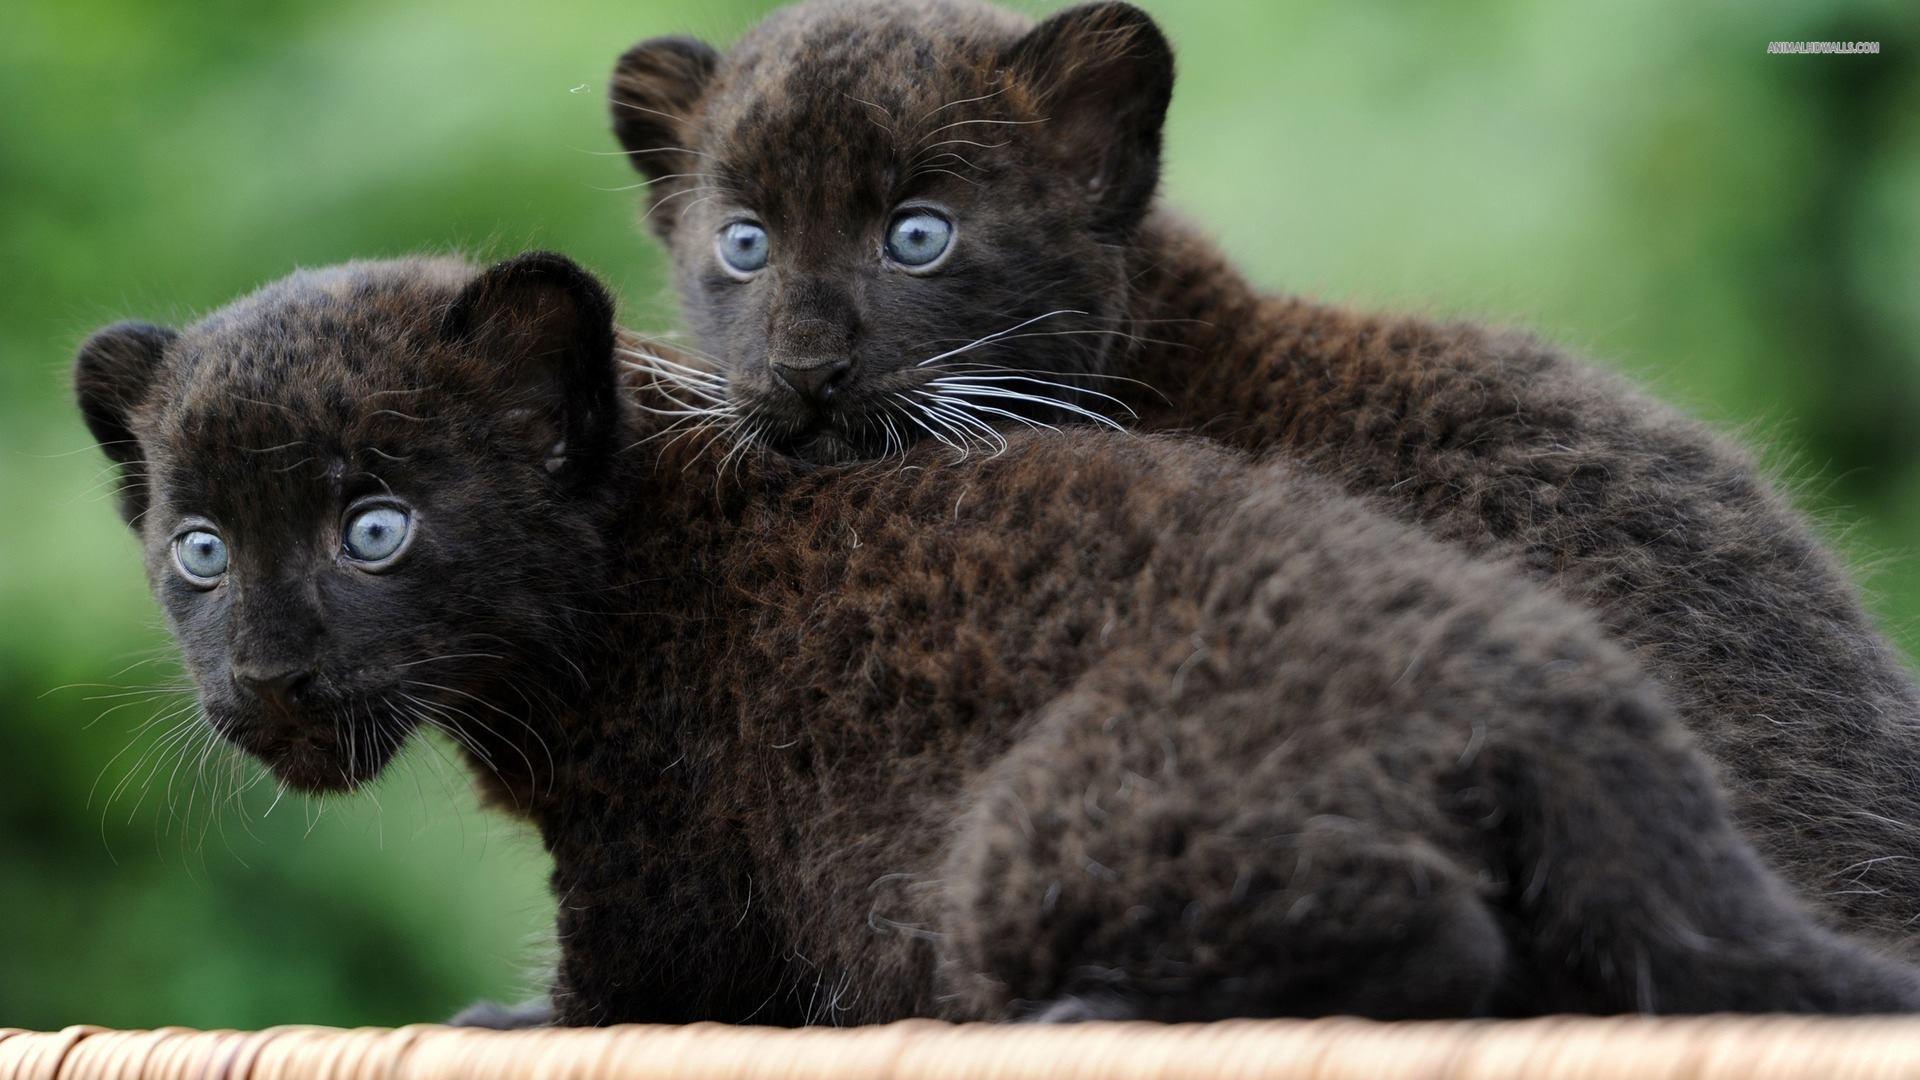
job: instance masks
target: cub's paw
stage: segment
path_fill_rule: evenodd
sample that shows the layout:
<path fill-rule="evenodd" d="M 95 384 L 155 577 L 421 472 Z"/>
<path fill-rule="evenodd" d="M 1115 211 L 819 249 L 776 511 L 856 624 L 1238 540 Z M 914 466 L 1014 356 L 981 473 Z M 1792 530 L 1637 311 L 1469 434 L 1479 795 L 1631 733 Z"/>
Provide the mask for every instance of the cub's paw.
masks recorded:
<path fill-rule="evenodd" d="M 1112 995 L 1071 995 L 1034 1005 L 1015 1018 L 1018 1023 L 1051 1024 L 1136 1020 L 1145 1018 L 1138 1008 Z"/>
<path fill-rule="evenodd" d="M 477 1002 L 464 1008 L 448 1022 L 451 1026 L 503 1030 L 512 1030 L 553 1026 L 556 1022 L 554 1009 L 549 999 L 541 998 L 510 1006 L 488 1001 Z"/>

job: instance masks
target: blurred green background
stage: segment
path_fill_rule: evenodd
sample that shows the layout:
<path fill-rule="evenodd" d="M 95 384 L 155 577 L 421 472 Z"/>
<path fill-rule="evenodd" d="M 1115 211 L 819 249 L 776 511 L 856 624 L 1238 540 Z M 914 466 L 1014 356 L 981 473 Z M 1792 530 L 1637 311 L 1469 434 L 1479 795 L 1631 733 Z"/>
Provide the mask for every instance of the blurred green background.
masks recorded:
<path fill-rule="evenodd" d="M 269 808 L 270 783 L 231 799 L 236 766 L 196 740 L 155 745 L 179 697 L 142 695 L 174 679 L 133 545 L 100 485 L 104 472 L 67 398 L 67 361 L 85 332 L 121 316 L 181 321 L 296 266 L 429 248 L 501 254 L 536 244 L 571 251 L 615 283 L 636 326 L 671 320 L 658 253 L 634 231 L 633 178 L 605 135 L 600 90 L 613 57 L 635 38 L 673 31 L 732 39 L 765 5 L 727 0 L 602 0 L 534 5 L 488 0 L 137 3 L 130 0 L 12 0 L 0 22 L 0 658 L 0 1026 L 407 1022 L 444 1016 L 473 997 L 532 991 L 550 918 L 539 848 L 515 826 L 478 810 L 461 774 L 425 747 L 368 797 Z M 1184 61 L 1167 148 L 1169 196 L 1206 221 L 1263 283 L 1331 298 L 1518 322 L 1639 375 L 1697 413 L 1747 430 L 1865 570 L 1891 631 L 1911 650 L 1920 639 L 1920 143 L 1920 8 L 1908 1 L 1675 5 L 1653 0 L 1582 6 L 1485 2 L 1386 9 L 1366 2 L 1154 2 Z M 1768 40 L 1882 40 L 1881 56 L 1768 56 Z"/>

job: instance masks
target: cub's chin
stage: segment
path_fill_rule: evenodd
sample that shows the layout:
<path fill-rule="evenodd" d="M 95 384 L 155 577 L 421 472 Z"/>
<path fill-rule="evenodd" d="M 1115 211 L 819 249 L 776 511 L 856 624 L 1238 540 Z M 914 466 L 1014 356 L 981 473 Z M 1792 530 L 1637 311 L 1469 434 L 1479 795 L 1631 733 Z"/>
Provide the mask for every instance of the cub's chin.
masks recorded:
<path fill-rule="evenodd" d="M 376 779 L 410 736 L 414 724 L 399 717 L 372 715 L 365 709 L 291 717 L 265 715 L 210 717 L 215 729 L 228 741 L 266 766 L 275 777 L 296 791 L 309 794 L 345 793 L 354 791 Z"/>
<path fill-rule="evenodd" d="M 831 430 L 824 430 L 811 436 L 803 442 L 794 444 L 789 455 L 809 464 L 824 465 L 840 464 L 858 460 L 863 456 L 856 446 Z"/>
<path fill-rule="evenodd" d="M 777 452 L 798 461 L 814 465 L 834 465 L 869 460 L 884 454 L 884 444 L 843 431 L 839 425 L 820 423 L 805 427 L 788 435 L 767 438 L 767 445 Z"/>

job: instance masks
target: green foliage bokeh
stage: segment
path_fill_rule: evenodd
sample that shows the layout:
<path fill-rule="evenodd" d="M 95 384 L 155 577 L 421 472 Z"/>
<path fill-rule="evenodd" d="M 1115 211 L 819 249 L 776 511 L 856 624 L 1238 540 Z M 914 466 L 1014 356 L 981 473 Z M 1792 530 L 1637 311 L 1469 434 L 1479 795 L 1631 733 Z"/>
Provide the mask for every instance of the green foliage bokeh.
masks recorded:
<path fill-rule="evenodd" d="M 742 0 L 608 0 L 532 5 L 490 0 L 163 3 L 134 0 L 14 0 L 0 24 L 0 707 L 0 1026 L 358 1024 L 440 1018 L 474 997 L 532 991 L 551 914 L 539 846 L 518 827 L 481 811 L 442 747 L 421 746 L 371 796 L 273 805 L 271 783 L 232 794 L 252 774 L 179 721 L 180 695 L 144 696 L 176 679 L 130 536 L 113 516 L 102 465 L 68 401 L 67 362 L 87 331 L 123 316 L 181 322 L 293 267 L 434 248 L 497 255 L 536 245 L 570 251 L 613 282 L 634 325 L 667 326 L 672 312 L 658 251 L 634 229 L 634 178 L 606 135 L 600 93 L 611 59 L 635 38 L 673 31 L 731 40 L 766 6 Z M 1167 189 L 1265 284 L 1336 299 L 1517 322 L 1629 371 L 1705 417 L 1744 429 L 1857 560 L 1892 633 L 1911 648 L 1920 597 L 1920 80 L 1920 10 L 1903 0 L 1677 7 L 1650 0 L 1586 7 L 1487 1 L 1396 9 L 1331 0 L 1273 3 L 1150 2 L 1180 49 L 1181 75 L 1169 131 Z M 1881 39 L 1880 56 L 1766 56 L 1768 40 Z"/>

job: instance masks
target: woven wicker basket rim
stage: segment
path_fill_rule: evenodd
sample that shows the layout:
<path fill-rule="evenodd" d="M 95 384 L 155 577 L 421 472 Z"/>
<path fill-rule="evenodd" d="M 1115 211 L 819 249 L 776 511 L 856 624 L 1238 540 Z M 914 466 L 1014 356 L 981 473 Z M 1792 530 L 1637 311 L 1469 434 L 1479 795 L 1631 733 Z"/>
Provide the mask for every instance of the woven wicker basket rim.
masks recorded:
<path fill-rule="evenodd" d="M 1240 1021 L 1206 1025 L 1095 1024 L 1043 1027 L 955 1025 L 920 1020 L 858 1029 L 767 1029 L 709 1024 L 496 1032 L 425 1025 L 355 1030 L 294 1026 L 252 1032 L 187 1030 L 117 1031 L 85 1026 L 44 1033 L 0 1029 L 0 1080 L 500 1080 L 530 1076 L 546 1080 L 1089 1080 L 1391 1080 L 1402 1077 L 1430 1080 L 1842 1080 L 1920 1076 L 1920 1019 L 1706 1018 L 1552 1018 L 1522 1021 L 1385 1024 L 1356 1020 Z"/>

